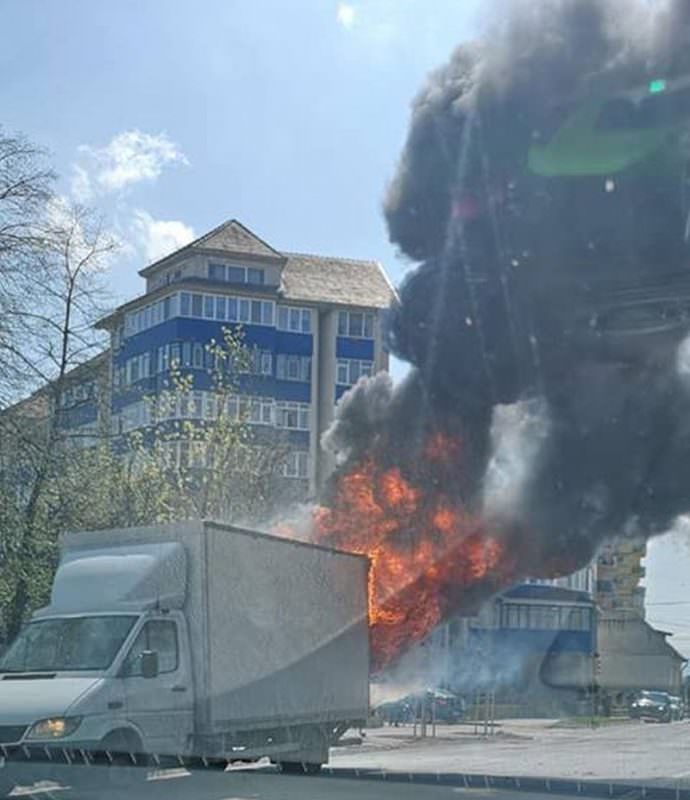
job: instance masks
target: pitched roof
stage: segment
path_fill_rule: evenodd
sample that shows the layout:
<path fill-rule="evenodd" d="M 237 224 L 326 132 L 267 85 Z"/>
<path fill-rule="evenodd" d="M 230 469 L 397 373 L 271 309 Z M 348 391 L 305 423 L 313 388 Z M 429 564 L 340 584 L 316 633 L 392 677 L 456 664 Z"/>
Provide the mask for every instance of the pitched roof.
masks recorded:
<path fill-rule="evenodd" d="M 377 308 L 386 308 L 397 295 L 380 263 L 369 260 L 362 260 L 297 253 L 284 253 L 275 249 L 235 219 L 231 219 L 175 252 L 140 270 L 139 274 L 145 276 L 172 261 L 196 251 L 218 251 L 243 258 L 254 258 L 275 263 L 282 267 L 281 276 L 281 292 L 286 299 L 301 302 L 327 303 Z"/>
<path fill-rule="evenodd" d="M 285 257 L 234 218 L 225 222 L 187 245 L 147 266 L 139 271 L 140 275 L 145 276 L 172 259 L 195 250 L 217 250 L 246 257 L 247 255 L 263 259 L 269 259 L 275 261 L 283 261 Z"/>
<path fill-rule="evenodd" d="M 387 308 L 396 296 L 395 291 L 380 263 L 376 261 L 351 259 L 298 253 L 285 253 L 287 261 L 282 273 L 282 290 L 286 299 L 297 301 L 315 302 L 379 308 Z"/>

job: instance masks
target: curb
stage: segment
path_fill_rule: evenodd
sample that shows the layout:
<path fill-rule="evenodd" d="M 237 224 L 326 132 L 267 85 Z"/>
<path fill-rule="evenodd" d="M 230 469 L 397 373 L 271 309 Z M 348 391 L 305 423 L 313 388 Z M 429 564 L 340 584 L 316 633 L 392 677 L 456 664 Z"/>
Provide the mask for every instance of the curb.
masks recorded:
<path fill-rule="evenodd" d="M 433 785 L 458 787 L 470 789 L 497 789 L 545 794 L 571 795 L 592 798 L 624 798 L 646 800 L 690 800 L 690 788 L 673 787 L 623 783 L 611 781 L 581 780 L 557 778 L 525 777 L 438 772 L 391 772 L 373 769 L 341 768 L 324 766 L 321 772 L 322 776 L 337 779 L 355 779 L 396 783 L 411 783 L 421 785 Z"/>

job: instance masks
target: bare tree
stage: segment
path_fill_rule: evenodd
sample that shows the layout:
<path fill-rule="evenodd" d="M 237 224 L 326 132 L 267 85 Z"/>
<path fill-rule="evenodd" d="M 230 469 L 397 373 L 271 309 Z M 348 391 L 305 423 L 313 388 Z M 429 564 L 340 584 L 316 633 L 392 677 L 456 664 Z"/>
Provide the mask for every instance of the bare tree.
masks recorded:
<path fill-rule="evenodd" d="M 47 165 L 45 152 L 20 135 L 8 135 L 0 127 L 0 409 L 19 391 L 27 388 L 26 374 L 21 359 L 16 357 L 16 349 L 20 342 L 19 327 L 25 313 L 30 312 L 37 298 L 37 292 L 42 282 L 40 257 L 46 248 L 45 234 L 46 210 L 53 193 L 54 173 Z"/>
<path fill-rule="evenodd" d="M 10 586 L 6 587 L 5 626 L 9 637 L 16 635 L 30 605 L 29 566 L 33 572 L 46 563 L 56 539 L 55 524 L 42 513 L 50 504 L 50 492 L 54 487 L 54 479 L 64 467 L 67 410 L 63 397 L 68 374 L 72 368 L 89 358 L 99 346 L 93 327 L 94 318 L 102 312 L 103 288 L 101 282 L 102 269 L 117 245 L 91 212 L 54 199 L 48 211 L 42 248 L 36 255 L 42 280 L 35 304 L 26 306 L 15 320 L 20 342 L 6 344 L 12 356 L 33 382 L 40 382 L 43 386 L 34 396 L 2 415 L 2 434 L 6 462 L 9 454 L 14 466 L 12 478 L 21 489 L 15 497 L 14 530 L 3 532 L 11 539 L 12 569 L 6 570 Z"/>

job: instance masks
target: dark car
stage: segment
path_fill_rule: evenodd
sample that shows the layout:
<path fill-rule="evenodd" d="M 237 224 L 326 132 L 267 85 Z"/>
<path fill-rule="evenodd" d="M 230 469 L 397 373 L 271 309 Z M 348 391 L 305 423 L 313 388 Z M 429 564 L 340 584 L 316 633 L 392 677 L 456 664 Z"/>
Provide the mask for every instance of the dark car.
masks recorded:
<path fill-rule="evenodd" d="M 374 710 L 375 716 L 384 722 L 393 725 L 405 724 L 414 720 L 414 709 L 407 696 L 398 700 L 381 703 Z"/>
<path fill-rule="evenodd" d="M 435 689 L 408 695 L 398 700 L 380 704 L 375 710 L 377 716 L 385 722 L 395 725 L 419 721 L 424 717 L 426 722 L 453 723 L 460 721 L 464 717 L 465 709 L 465 703 L 463 698 L 449 691 L 442 689 Z"/>
<path fill-rule="evenodd" d="M 658 721 L 659 722 L 670 722 L 674 717 L 674 712 L 671 698 L 666 692 L 645 690 L 638 693 L 631 705 L 630 710 L 630 716 L 637 719 Z"/>

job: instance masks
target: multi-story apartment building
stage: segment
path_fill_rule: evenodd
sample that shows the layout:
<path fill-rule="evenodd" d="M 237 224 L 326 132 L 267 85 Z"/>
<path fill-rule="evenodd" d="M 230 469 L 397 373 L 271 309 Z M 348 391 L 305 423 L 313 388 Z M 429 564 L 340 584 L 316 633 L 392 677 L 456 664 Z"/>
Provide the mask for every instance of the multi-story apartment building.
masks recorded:
<path fill-rule="evenodd" d="M 235 220 L 230 220 L 183 248 L 139 271 L 146 282 L 145 293 L 116 309 L 98 324 L 110 333 L 108 360 L 110 379 L 108 411 L 110 429 L 115 436 L 149 425 L 150 404 L 144 400 L 168 386 L 170 368 L 175 364 L 193 379 L 193 400 L 175 413 L 182 418 L 204 418 L 211 385 L 206 345 L 212 340 L 222 341 L 224 326 L 241 324 L 244 340 L 252 355 L 251 373 L 241 376 L 235 409 L 244 411 L 249 422 L 264 439 L 279 431 L 289 443 L 284 475 L 303 483 L 304 493 L 314 492 L 329 469 L 319 445 L 320 437 L 333 420 L 336 402 L 360 377 L 388 369 L 388 354 L 382 341 L 383 316 L 395 293 L 381 265 L 377 262 L 278 251 Z M 76 425 L 94 426 L 98 418 L 95 396 L 92 403 L 83 396 Z"/>
<path fill-rule="evenodd" d="M 617 540 L 605 544 L 598 553 L 597 561 L 596 603 L 604 613 L 613 612 L 632 612 L 644 618 L 645 588 L 639 584 L 645 574 L 645 567 L 641 564 L 646 554 L 646 545 L 644 541 L 628 540 Z"/>

